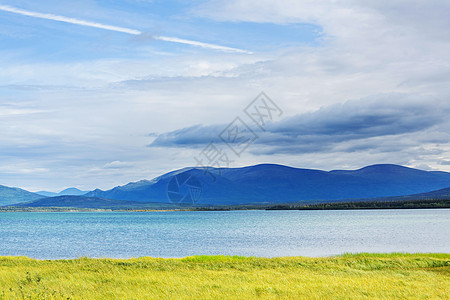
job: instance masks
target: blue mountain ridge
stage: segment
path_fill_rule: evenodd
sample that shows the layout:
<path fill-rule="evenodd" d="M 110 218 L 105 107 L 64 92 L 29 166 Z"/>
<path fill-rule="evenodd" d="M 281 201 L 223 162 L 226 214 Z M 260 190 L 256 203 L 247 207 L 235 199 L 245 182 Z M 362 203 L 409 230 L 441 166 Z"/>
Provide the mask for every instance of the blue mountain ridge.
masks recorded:
<path fill-rule="evenodd" d="M 437 171 L 426 171 L 390 164 L 373 165 L 356 170 L 343 170 L 325 171 L 309 169 L 303 169 L 273 164 L 262 164 L 239 168 L 210 168 L 206 169 L 198 168 L 186 168 L 170 172 L 151 180 L 144 180 L 117 187 L 104 191 L 98 189 L 87 193 L 85 197 L 92 197 L 141 202 L 151 202 L 168 203 L 175 199 L 167 197 L 172 185 L 186 178 L 194 179 L 201 184 L 195 185 L 195 193 L 199 196 L 194 199 L 198 205 L 271 204 L 293 202 L 335 201 L 349 199 L 391 197 L 429 192 L 450 187 L 450 173 Z M 189 187 L 180 185 L 179 193 L 183 195 L 189 193 Z M 193 201 L 188 196 L 186 202 Z"/>

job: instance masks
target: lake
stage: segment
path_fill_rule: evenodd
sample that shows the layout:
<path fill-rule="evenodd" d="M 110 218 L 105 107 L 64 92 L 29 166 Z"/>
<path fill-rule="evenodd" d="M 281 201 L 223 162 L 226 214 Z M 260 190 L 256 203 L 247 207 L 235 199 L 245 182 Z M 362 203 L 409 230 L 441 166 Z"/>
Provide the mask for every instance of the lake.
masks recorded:
<path fill-rule="evenodd" d="M 11 212 L 0 213 L 0 255 L 25 256 L 42 259 L 76 258 L 82 256 L 124 258 L 145 256 L 162 257 L 182 257 L 192 255 L 237 255 L 270 257 L 279 256 L 325 256 L 351 252 L 450 252 L 450 208 L 428 210 L 359 210 L 337 211 L 249 211 L 197 212 L 102 212 L 46 213 Z"/>

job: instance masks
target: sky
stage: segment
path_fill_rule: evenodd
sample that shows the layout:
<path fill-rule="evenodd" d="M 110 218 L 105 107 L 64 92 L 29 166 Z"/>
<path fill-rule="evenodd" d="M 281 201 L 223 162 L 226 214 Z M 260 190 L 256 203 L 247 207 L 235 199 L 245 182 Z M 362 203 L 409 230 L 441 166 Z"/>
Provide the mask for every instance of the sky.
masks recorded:
<path fill-rule="evenodd" d="M 236 167 L 262 163 L 273 163 L 324 170 L 360 168 L 370 164 L 391 163 L 427 170 L 450 171 L 450 8 L 450 2 L 438 0 L 309 1 L 287 0 L 206 0 L 182 1 L 170 0 L 58 1 L 0 0 L 0 185 L 19 187 L 34 191 L 42 190 L 57 191 L 73 186 L 84 190 L 107 189 L 133 181 L 153 178 L 174 169 L 206 165 Z"/>

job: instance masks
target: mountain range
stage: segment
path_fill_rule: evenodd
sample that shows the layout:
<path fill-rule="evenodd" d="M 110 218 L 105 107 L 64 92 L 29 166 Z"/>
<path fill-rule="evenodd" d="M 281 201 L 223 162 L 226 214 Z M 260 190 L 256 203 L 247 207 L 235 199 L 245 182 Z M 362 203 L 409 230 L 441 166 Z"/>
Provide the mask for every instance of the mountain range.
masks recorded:
<path fill-rule="evenodd" d="M 46 197 L 69 196 L 80 196 L 85 194 L 89 191 L 82 191 L 76 188 L 75 188 L 71 187 L 73 188 L 68 188 L 61 191 L 57 193 L 53 192 L 43 191 L 39 191 L 35 193 Z"/>
<path fill-rule="evenodd" d="M 17 198 L 11 197 L 11 190 L 8 197 L 4 199 L 4 193 L 0 188 L 0 205 L 8 205 L 26 202 L 30 206 L 40 205 L 46 207 L 60 205 L 78 207 L 82 203 L 91 207 L 97 203 L 100 208 L 115 207 L 125 207 L 129 205 L 135 207 L 145 206 L 152 202 L 157 206 L 168 204 L 192 204 L 208 206 L 215 205 L 271 204 L 296 202 L 301 203 L 308 203 L 345 201 L 351 199 L 366 199 L 404 196 L 432 192 L 450 187 L 450 173 L 438 171 L 426 171 L 390 164 L 374 165 L 355 170 L 342 170 L 326 171 L 296 168 L 268 163 L 240 168 L 186 168 L 170 172 L 150 180 L 143 180 L 116 187 L 105 191 L 97 189 L 78 197 L 46 197 L 21 190 Z M 435 197 L 442 192 L 434 192 Z"/>
<path fill-rule="evenodd" d="M 356 198 L 370 198 L 400 196 L 427 192 L 444 188 L 450 187 L 450 173 L 435 171 L 424 171 L 396 165 L 375 165 L 356 170 L 344 170 L 326 171 L 294 168 L 281 165 L 264 164 L 240 168 L 207 169 L 195 168 L 187 168 L 165 174 L 150 181 L 141 181 L 117 187 L 107 191 L 95 190 L 85 196 L 134 201 L 151 202 L 169 202 L 168 193 L 170 183 L 176 180 L 182 182 L 187 179 L 199 181 L 201 186 L 200 197 L 196 198 L 198 204 L 214 205 L 232 205 L 261 203 L 281 203 L 305 201 L 340 200 Z M 189 197 L 179 202 L 194 200 Z M 181 189 L 179 194 L 186 194 Z"/>

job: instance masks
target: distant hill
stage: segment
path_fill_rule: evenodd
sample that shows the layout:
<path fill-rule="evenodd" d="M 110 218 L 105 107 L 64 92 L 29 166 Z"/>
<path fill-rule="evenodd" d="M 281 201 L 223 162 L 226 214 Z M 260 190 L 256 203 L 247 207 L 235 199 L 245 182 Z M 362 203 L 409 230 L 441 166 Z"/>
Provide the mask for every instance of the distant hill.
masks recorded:
<path fill-rule="evenodd" d="M 40 195 L 44 197 L 51 197 L 58 196 L 58 193 L 51 192 L 45 191 L 37 191 L 39 192 L 35 192 L 35 193 Z"/>
<path fill-rule="evenodd" d="M 56 207 L 79 208 L 106 209 L 152 209 L 173 208 L 173 206 L 168 204 L 150 203 L 136 202 L 132 201 L 116 200 L 98 198 L 94 197 L 74 196 L 58 196 L 56 197 L 51 197 L 39 199 L 34 201 L 18 203 L 10 205 L 16 207 Z"/>
<path fill-rule="evenodd" d="M 58 193 L 51 192 L 45 191 L 40 191 L 35 193 L 46 197 L 64 196 L 67 195 L 72 195 L 77 196 L 86 194 L 89 191 L 82 191 L 76 188 L 75 188 L 71 187 L 73 188 L 68 188 Z"/>
<path fill-rule="evenodd" d="M 18 202 L 31 201 L 43 198 L 42 196 L 19 188 L 13 188 L 0 185 L 0 206 L 3 206 L 13 204 Z"/>
<path fill-rule="evenodd" d="M 410 195 L 391 197 L 374 198 L 364 199 L 353 199 L 350 201 L 325 201 L 321 203 L 296 203 L 294 202 L 281 204 L 256 207 L 251 207 L 255 209 L 282 210 L 318 210 L 365 209 L 408 209 L 431 208 L 450 208 L 450 188 L 446 188 L 435 191 Z M 219 207 L 213 207 L 207 210 L 221 209 Z"/>
<path fill-rule="evenodd" d="M 188 179 L 200 183 L 200 187 L 195 183 L 195 192 L 198 197 L 197 205 L 225 205 L 281 203 L 296 202 L 318 202 L 353 199 L 391 197 L 422 193 L 450 187 L 450 173 L 442 172 L 424 171 L 392 164 L 375 165 L 356 170 L 344 170 L 326 171 L 294 168 L 280 165 L 268 164 L 262 164 L 240 168 L 206 169 L 198 168 L 186 168 L 168 173 L 149 181 L 145 180 L 116 187 L 108 191 L 95 190 L 86 194 L 87 197 L 94 197 L 141 202 L 170 202 L 167 191 L 172 192 L 179 188 L 179 194 L 184 195 L 189 194 L 189 184 L 184 186 L 180 184 Z M 180 201 L 192 202 L 192 195 Z"/>

